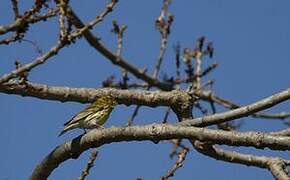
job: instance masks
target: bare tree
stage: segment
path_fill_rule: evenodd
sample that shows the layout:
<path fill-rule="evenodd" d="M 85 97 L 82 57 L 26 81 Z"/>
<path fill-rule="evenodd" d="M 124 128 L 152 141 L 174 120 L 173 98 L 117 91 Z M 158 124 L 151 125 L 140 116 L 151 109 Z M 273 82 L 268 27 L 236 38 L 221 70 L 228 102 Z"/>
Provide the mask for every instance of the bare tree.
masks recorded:
<path fill-rule="evenodd" d="M 19 0 L 11 0 L 15 21 L 9 24 L 0 26 L 0 45 L 9 45 L 17 42 L 21 43 L 26 42 L 32 43 L 36 49 L 39 56 L 27 64 L 15 61 L 16 68 L 0 77 L 0 92 L 7 94 L 13 94 L 34 97 L 40 99 L 64 102 L 71 101 L 83 103 L 93 102 L 96 98 L 109 93 L 121 104 L 128 105 L 137 105 L 128 121 L 128 125 L 124 127 L 114 127 L 93 130 L 81 135 L 58 146 L 49 153 L 35 167 L 30 177 L 31 180 L 47 179 L 53 171 L 56 171 L 58 166 L 69 159 L 77 159 L 83 152 L 93 148 L 99 148 L 104 145 L 124 141 L 151 141 L 158 144 L 161 140 L 173 144 L 173 148 L 170 157 L 177 157 L 176 163 L 159 179 L 167 179 L 173 176 L 177 170 L 181 168 L 188 153 L 199 153 L 214 159 L 226 162 L 256 167 L 269 170 L 275 178 L 280 180 L 290 179 L 289 173 L 287 168 L 290 164 L 290 160 L 279 157 L 261 156 L 250 154 L 244 154 L 234 151 L 224 150 L 218 145 L 224 145 L 240 147 L 251 147 L 259 149 L 267 148 L 274 151 L 290 151 L 290 130 L 287 126 L 286 118 L 290 117 L 290 112 L 281 112 L 276 114 L 264 113 L 263 111 L 290 99 L 290 88 L 247 105 L 240 105 L 232 101 L 219 96 L 213 91 L 214 79 L 204 82 L 204 78 L 217 68 L 218 63 L 214 62 L 202 69 L 204 58 L 214 58 L 214 48 L 213 43 L 208 41 L 204 36 L 197 38 L 194 48 L 182 48 L 179 44 L 174 45 L 176 72 L 161 79 L 159 75 L 167 48 L 167 44 L 171 26 L 174 21 L 174 16 L 169 13 L 170 0 L 164 0 L 160 13 L 155 22 L 156 29 L 160 34 L 160 50 L 152 74 L 146 69 L 139 68 L 122 56 L 123 38 L 127 28 L 116 21 L 112 21 L 112 31 L 116 36 L 117 51 L 115 52 L 107 47 L 90 31 L 109 15 L 118 3 L 118 0 L 111 0 L 100 14 L 97 14 L 90 22 L 83 22 L 70 5 L 69 0 L 56 0 L 52 1 L 36 0 L 33 6 L 21 14 L 18 7 Z M 77 43 L 83 37 L 90 46 L 123 72 L 121 77 L 110 76 L 102 82 L 104 88 L 79 88 L 60 86 L 52 86 L 32 82 L 28 79 L 32 69 L 39 68 L 66 47 L 70 47 L 73 43 Z M 41 22 L 47 21 L 53 18 L 57 18 L 59 23 L 59 38 L 47 52 L 43 52 L 35 43 L 25 38 L 31 27 Z M 245 132 L 238 131 L 241 124 L 233 121 L 249 116 L 256 118 L 279 119 L 285 121 L 285 129 L 275 132 L 261 132 L 257 131 Z M 139 126 L 132 125 L 139 110 L 142 106 L 155 107 L 167 107 L 163 122 Z M 87 165 L 78 179 L 85 179 L 89 172 L 97 156 L 97 151 L 93 151 Z M 169 113 L 176 113 L 177 121 L 172 124 L 167 121 Z M 204 116 L 193 118 L 192 111 L 200 111 Z M 225 112 L 217 112 L 216 106 L 227 108 Z M 198 152 L 191 152 L 192 148 Z M 203 104 L 209 103 L 208 107 Z M 181 64 L 185 65 L 183 70 Z"/>

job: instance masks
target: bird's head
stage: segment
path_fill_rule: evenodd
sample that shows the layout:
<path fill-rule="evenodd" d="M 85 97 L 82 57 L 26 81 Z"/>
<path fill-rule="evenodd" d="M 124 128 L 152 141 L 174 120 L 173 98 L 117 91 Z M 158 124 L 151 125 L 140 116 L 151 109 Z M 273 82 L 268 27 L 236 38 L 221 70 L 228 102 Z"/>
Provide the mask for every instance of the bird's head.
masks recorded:
<path fill-rule="evenodd" d="M 104 95 L 96 99 L 96 102 L 95 100 L 94 104 L 103 105 L 107 105 L 114 106 L 118 104 L 118 103 L 114 97 L 112 95 L 108 94 L 106 95 Z"/>

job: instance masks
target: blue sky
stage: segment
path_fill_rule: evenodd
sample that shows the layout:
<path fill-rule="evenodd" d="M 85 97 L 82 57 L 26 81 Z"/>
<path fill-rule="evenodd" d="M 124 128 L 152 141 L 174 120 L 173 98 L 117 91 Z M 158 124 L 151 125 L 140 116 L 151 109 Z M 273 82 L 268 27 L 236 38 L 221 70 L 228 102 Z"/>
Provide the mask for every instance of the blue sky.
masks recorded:
<path fill-rule="evenodd" d="M 168 48 L 160 75 L 175 73 L 173 44 L 180 42 L 182 48 L 193 47 L 196 39 L 201 35 L 205 35 L 209 41 L 213 41 L 215 46 L 215 54 L 213 60 L 207 59 L 205 65 L 215 61 L 219 62 L 219 67 L 206 78 L 216 80 L 214 88 L 216 94 L 241 104 L 247 104 L 288 88 L 290 84 L 289 74 L 290 60 L 290 22 L 289 1 L 260 0 L 252 1 L 200 0 L 190 1 L 181 0 L 171 3 L 170 11 L 175 17 L 170 36 Z M 0 179 L 24 179 L 29 176 L 38 162 L 56 146 L 80 134 L 82 130 L 75 130 L 59 138 L 57 136 L 64 122 L 86 105 L 73 102 L 63 103 L 13 95 L 0 94 L 0 110 L 1 114 L 0 139 L 3 144 L 0 150 Z M 116 36 L 110 32 L 112 20 L 116 19 L 120 23 L 128 26 L 124 38 L 123 54 L 131 63 L 141 68 L 147 67 L 151 73 L 159 51 L 159 34 L 154 27 L 155 20 L 160 12 L 162 1 L 151 0 L 145 1 L 126 0 L 119 3 L 111 14 L 92 31 L 111 49 L 116 50 Z M 172 146 L 167 143 L 160 143 L 156 145 L 150 142 L 128 142 L 106 145 L 100 149 L 99 155 L 88 179 L 135 179 L 139 177 L 146 179 L 156 179 L 167 171 L 175 161 L 168 158 Z M 112 74 L 117 76 L 121 73 L 119 68 L 114 66 L 81 39 L 75 44 L 63 50 L 44 65 L 38 67 L 31 71 L 29 79 L 34 82 L 55 85 L 78 87 L 101 87 L 102 80 Z M 267 170 L 216 161 L 200 154 L 193 150 L 188 155 L 182 168 L 178 170 L 173 179 L 212 179 L 218 177 L 222 179 L 272 179 L 271 174 Z M 14 61 L 19 58 L 21 62 L 28 63 L 38 55 L 30 44 L 24 42 L 20 44 L 15 42 L 12 46 L 0 46 L 1 61 L 0 66 L 0 75 L 6 73 L 14 68 Z M 31 28 L 26 38 L 35 41 L 45 52 L 55 43 L 58 36 L 58 22 L 55 18 L 45 23 L 41 23 Z M 76 179 L 85 165 L 88 158 L 88 151 L 77 160 L 70 160 L 64 163 L 51 175 L 51 179 Z M 83 1 L 71 0 L 72 6 L 84 21 L 89 21 L 104 8 L 106 3 L 94 1 Z M 269 120 L 245 118 L 242 130 L 275 131 L 286 127 L 278 120 Z M 154 122 L 160 122 L 164 114 L 164 108 L 154 109 L 143 107 L 134 123 L 139 124 L 146 124 Z M 106 127 L 126 124 L 134 106 L 127 107 L 120 104 L 114 111 Z M 7 24 L 13 20 L 13 16 L 10 1 L 1 1 L 0 12 L 0 24 Z M 286 158 L 286 153 L 250 149 L 246 148 L 230 148 L 238 151 L 254 153 L 260 155 L 280 155 Z M 269 112 L 289 111 L 289 103 L 284 103 L 269 110 Z M 22 11 L 30 7 L 33 1 L 19 2 Z M 170 122 L 176 121 L 175 116 L 171 115 Z"/>

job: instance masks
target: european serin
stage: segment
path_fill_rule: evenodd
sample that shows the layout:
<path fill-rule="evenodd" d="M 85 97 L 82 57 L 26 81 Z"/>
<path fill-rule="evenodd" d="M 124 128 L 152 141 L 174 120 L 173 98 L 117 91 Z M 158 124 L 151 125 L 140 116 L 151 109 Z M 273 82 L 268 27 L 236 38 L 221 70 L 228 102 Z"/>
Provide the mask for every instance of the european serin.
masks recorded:
<path fill-rule="evenodd" d="M 98 128 L 102 128 L 102 126 L 107 120 L 110 114 L 117 102 L 111 95 L 105 95 L 101 97 L 100 97 L 94 102 L 86 108 L 77 114 L 70 120 L 64 124 L 64 129 L 60 133 L 58 136 L 60 136 L 66 132 L 73 129 L 77 128 L 88 129 Z"/>

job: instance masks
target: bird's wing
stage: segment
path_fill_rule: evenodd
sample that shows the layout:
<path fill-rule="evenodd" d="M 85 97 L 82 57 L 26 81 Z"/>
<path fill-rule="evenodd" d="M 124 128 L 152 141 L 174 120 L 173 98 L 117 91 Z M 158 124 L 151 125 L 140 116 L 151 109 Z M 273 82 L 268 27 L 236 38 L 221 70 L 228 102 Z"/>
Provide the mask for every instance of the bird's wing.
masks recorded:
<path fill-rule="evenodd" d="M 66 126 L 70 124 L 73 124 L 90 115 L 95 112 L 89 111 L 84 111 L 82 112 L 81 112 L 72 117 L 71 120 L 68 121 L 63 125 Z"/>

